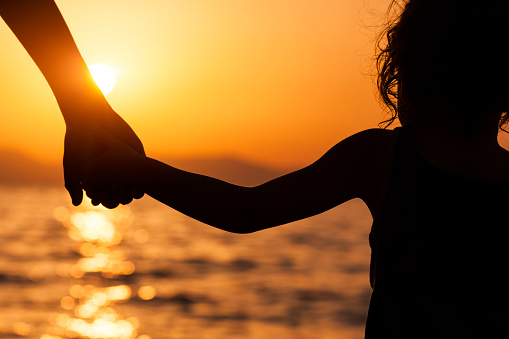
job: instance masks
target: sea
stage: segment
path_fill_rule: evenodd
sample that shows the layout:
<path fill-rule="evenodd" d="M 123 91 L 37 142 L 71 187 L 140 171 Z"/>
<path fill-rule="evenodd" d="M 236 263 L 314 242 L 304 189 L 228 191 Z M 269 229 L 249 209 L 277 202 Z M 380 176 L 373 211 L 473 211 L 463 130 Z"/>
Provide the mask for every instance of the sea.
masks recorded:
<path fill-rule="evenodd" d="M 87 201 L 75 208 L 63 189 L 54 187 L 18 186 L 1 186 L 0 194 L 0 338 L 30 338 L 53 339 L 82 338 L 135 339 L 308 339 L 360 339 L 364 337 L 364 329 L 371 290 L 368 277 L 370 253 L 368 239 L 372 219 L 366 206 L 359 200 L 353 200 L 320 215 L 271 229 L 245 235 L 233 234 L 213 228 L 192 219 L 148 197 L 112 210 L 93 206 Z"/>

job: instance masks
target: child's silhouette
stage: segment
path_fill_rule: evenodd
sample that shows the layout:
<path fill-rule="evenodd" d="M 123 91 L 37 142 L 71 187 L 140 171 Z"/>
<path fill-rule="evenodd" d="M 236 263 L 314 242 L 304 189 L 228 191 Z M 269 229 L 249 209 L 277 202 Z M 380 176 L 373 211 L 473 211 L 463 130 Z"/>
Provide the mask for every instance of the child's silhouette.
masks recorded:
<path fill-rule="evenodd" d="M 147 194 L 193 218 L 218 228 L 237 233 L 249 233 L 316 215 L 356 197 L 362 199 L 370 209 L 374 221 L 369 241 L 372 249 L 371 280 L 373 291 L 366 329 L 366 338 L 509 338 L 509 312 L 506 307 L 509 301 L 504 275 L 508 255 L 505 248 L 509 233 L 506 216 L 509 197 L 509 153 L 497 143 L 498 130 L 506 124 L 509 101 L 508 24 L 509 2 L 502 0 L 411 0 L 404 6 L 401 14 L 390 23 L 380 39 L 377 63 L 379 72 L 378 85 L 381 97 L 392 111 L 391 122 L 398 118 L 403 127 L 392 130 L 373 129 L 360 132 L 340 142 L 310 166 L 255 187 L 241 187 L 212 178 L 183 171 L 143 156 L 117 141 L 115 148 L 90 163 L 85 188 L 95 204 L 118 187 L 132 185 L 142 188 Z M 394 1 L 390 8 L 397 9 Z"/>

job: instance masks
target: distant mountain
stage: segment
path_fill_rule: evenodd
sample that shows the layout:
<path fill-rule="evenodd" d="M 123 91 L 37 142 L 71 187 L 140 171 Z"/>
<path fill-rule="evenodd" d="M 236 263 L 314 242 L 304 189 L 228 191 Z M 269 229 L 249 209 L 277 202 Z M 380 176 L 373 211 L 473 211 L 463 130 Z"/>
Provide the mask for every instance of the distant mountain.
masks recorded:
<path fill-rule="evenodd" d="M 247 186 L 253 186 L 262 183 L 286 173 L 286 171 L 273 169 L 235 158 L 231 157 L 225 157 L 217 158 L 212 157 L 208 158 L 168 158 L 158 159 L 180 169 L 210 176 L 235 184 Z"/>
<path fill-rule="evenodd" d="M 241 185 L 250 186 L 259 184 L 283 174 L 285 171 L 272 169 L 234 158 L 227 157 L 219 158 L 168 158 L 159 159 L 178 168 L 192 172 L 212 176 L 222 180 Z M 60 163 L 52 165 L 43 164 L 28 156 L 12 151 L 0 150 L 0 185 L 63 185 L 63 171 Z"/>
<path fill-rule="evenodd" d="M 23 154 L 12 151 L 0 150 L 0 185 L 63 185 L 63 171 L 61 165 L 57 164 L 53 165 L 43 164 L 32 158 Z"/>

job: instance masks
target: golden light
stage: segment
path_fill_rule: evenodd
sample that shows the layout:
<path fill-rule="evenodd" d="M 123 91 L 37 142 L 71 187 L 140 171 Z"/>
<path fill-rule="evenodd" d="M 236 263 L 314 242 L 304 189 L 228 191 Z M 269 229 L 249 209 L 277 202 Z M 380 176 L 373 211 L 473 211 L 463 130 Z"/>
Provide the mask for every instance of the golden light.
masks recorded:
<path fill-rule="evenodd" d="M 90 242 L 98 241 L 104 243 L 114 243 L 119 242 L 118 236 L 116 234 L 114 225 L 108 221 L 106 215 L 92 211 L 82 213 L 76 213 L 72 215 L 70 219 L 72 223 L 78 229 L 70 229 L 70 236 L 75 240 L 84 240 Z"/>
<path fill-rule="evenodd" d="M 128 232 L 130 209 L 122 207 L 114 211 L 98 206 L 92 206 L 89 200 L 85 200 L 81 206 L 72 211 L 68 209 L 59 208 L 54 211 L 54 217 L 67 227 L 71 238 L 81 243 L 78 252 L 82 255 L 75 264 L 60 264 L 55 268 L 59 276 L 81 279 L 88 273 L 100 272 L 100 279 L 106 279 L 115 278 L 119 275 L 131 275 L 135 269 L 134 263 L 127 260 L 127 249 L 117 246 L 122 240 L 124 232 Z M 127 285 L 122 285 L 103 287 L 90 284 L 83 285 L 87 280 L 83 279 L 69 287 L 69 295 L 62 297 L 60 305 L 62 309 L 73 312 L 73 317 L 66 314 L 55 315 L 50 318 L 50 323 L 56 327 L 47 329 L 49 333 L 44 333 L 40 339 L 61 339 L 64 334 L 66 338 L 105 339 L 138 339 L 137 330 L 140 321 L 132 317 L 126 320 L 112 308 L 116 303 L 129 300 L 132 293 L 131 287 Z M 157 293 L 152 286 L 145 286 L 139 289 L 140 298 L 146 300 L 153 299 Z M 20 336 L 25 336 L 31 333 L 35 328 L 31 325 L 19 323 L 14 331 Z M 148 231 L 140 230 L 135 236 L 141 244 L 149 239 Z M 39 269 L 28 274 L 35 280 L 40 280 L 47 274 Z M 102 286 L 111 284 L 98 281 Z M 141 338 L 150 339 L 149 335 Z"/>
<path fill-rule="evenodd" d="M 71 310 L 73 309 L 75 305 L 75 301 L 73 297 L 69 296 L 66 296 L 61 299 L 61 304 L 62 308 L 63 308 L 67 310 Z"/>
<path fill-rule="evenodd" d="M 120 285 L 120 286 L 109 287 L 106 291 L 109 300 L 126 300 L 130 298 L 131 294 L 131 290 L 128 286 L 124 285 Z"/>
<path fill-rule="evenodd" d="M 99 292 L 95 294 L 92 299 L 93 303 L 98 306 L 104 306 L 108 301 L 106 294 L 102 293 L 103 292 Z"/>
<path fill-rule="evenodd" d="M 152 286 L 143 286 L 142 288 L 141 286 L 138 292 L 139 297 L 144 300 L 150 300 L 154 298 L 156 294 L 156 291 L 154 287 Z"/>
<path fill-rule="evenodd" d="M 57 317 L 56 321 L 59 326 L 63 327 L 67 327 L 69 324 L 71 320 L 71 318 L 69 315 L 65 314 L 59 314 Z"/>
<path fill-rule="evenodd" d="M 135 231 L 133 235 L 134 239 L 134 241 L 141 244 L 145 243 L 149 240 L 150 236 L 148 232 L 144 229 L 139 229 Z"/>
<path fill-rule="evenodd" d="M 76 284 L 72 286 L 71 287 L 69 290 L 70 295 L 75 298 L 79 298 L 83 296 L 83 286 Z"/>
<path fill-rule="evenodd" d="M 33 328 L 33 326 L 27 323 L 23 322 L 18 322 L 13 325 L 13 332 L 20 336 L 26 336 L 32 332 Z"/>
<path fill-rule="evenodd" d="M 88 67 L 94 80 L 100 89 L 105 95 L 111 92 L 115 84 L 115 74 L 113 70 L 109 67 L 103 64 L 95 64 Z"/>

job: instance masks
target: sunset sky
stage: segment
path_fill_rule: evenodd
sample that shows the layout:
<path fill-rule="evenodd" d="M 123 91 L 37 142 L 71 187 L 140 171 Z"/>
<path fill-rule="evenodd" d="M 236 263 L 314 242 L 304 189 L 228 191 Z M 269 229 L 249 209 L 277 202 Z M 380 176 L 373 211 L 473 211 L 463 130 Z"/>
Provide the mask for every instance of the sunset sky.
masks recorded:
<path fill-rule="evenodd" d="M 318 1 L 288 0 L 147 0 L 143 1 L 97 0 L 66 1 L 56 0 L 86 62 L 90 64 L 101 63 L 110 66 L 116 72 L 116 85 L 107 98 L 116 111 L 132 126 L 143 142 L 149 156 L 234 156 L 275 167 L 289 168 L 310 163 L 343 138 L 360 130 L 377 126 L 384 116 L 374 94 L 373 79 L 367 75 L 373 68 L 372 58 L 374 33 L 370 26 L 383 18 L 382 12 L 389 1 L 375 0 L 323 0 Z M 0 106 L 2 121 L 0 125 L 0 149 L 15 149 L 49 162 L 60 162 L 65 125 L 49 87 L 39 71 L 7 26 L 0 19 L 0 75 Z M 369 11 L 378 9 L 378 17 Z"/>

